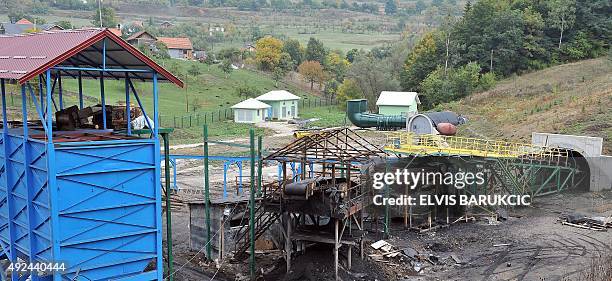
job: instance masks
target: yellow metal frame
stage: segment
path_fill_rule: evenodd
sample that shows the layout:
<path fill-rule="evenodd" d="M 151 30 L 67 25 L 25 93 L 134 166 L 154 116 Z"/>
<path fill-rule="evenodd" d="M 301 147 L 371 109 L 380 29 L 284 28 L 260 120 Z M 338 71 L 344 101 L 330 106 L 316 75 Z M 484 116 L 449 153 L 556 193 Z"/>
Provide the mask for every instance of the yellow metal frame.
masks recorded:
<path fill-rule="evenodd" d="M 390 152 L 414 155 L 444 155 L 473 156 L 499 158 L 526 158 L 531 159 L 554 160 L 568 156 L 568 152 L 563 150 L 531 144 L 473 138 L 427 134 L 418 135 L 411 132 L 393 132 L 387 134 L 387 140 L 384 150 Z"/>

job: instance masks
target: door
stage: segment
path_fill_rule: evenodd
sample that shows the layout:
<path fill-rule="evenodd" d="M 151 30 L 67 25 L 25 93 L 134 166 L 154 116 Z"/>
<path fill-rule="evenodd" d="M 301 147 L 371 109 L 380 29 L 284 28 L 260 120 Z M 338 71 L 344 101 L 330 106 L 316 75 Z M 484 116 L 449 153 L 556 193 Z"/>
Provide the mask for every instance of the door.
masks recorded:
<path fill-rule="evenodd" d="M 282 114 L 282 118 L 286 118 L 287 116 L 287 110 L 286 106 L 283 106 L 281 109 L 282 113 L 280 114 Z"/>
<path fill-rule="evenodd" d="M 291 117 L 295 118 L 296 116 L 296 109 L 295 105 L 292 105 L 291 107 L 291 111 L 290 113 Z"/>

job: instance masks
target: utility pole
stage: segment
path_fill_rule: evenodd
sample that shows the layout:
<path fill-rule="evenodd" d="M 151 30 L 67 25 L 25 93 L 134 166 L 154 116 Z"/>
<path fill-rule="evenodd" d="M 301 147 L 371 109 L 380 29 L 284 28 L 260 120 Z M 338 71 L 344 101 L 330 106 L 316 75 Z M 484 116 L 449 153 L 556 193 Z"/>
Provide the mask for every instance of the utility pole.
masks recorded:
<path fill-rule="evenodd" d="M 99 14 L 100 28 L 103 28 L 102 16 L 102 12 L 101 8 L 102 4 L 102 0 L 98 0 L 98 10 Z"/>

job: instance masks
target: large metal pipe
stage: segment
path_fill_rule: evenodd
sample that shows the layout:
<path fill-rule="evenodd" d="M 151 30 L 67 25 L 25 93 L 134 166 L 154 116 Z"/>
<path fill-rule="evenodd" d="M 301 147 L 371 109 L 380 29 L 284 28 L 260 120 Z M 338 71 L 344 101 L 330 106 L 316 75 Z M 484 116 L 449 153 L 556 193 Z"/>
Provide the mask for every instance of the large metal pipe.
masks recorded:
<path fill-rule="evenodd" d="M 366 99 L 357 99 L 347 101 L 347 115 L 349 120 L 356 126 L 363 128 L 375 127 L 382 130 L 405 129 L 407 125 L 406 121 L 407 117 L 403 115 L 388 115 L 376 114 L 367 112 L 368 107 L 368 103 Z M 444 123 L 449 123 L 456 126 L 466 122 L 465 118 L 453 112 L 447 111 L 441 112 L 428 112 L 416 115 L 414 117 L 424 117 L 429 120 L 433 129 L 439 124 Z"/>
<path fill-rule="evenodd" d="M 387 130 L 391 129 L 404 128 L 406 127 L 406 116 L 398 115 L 385 115 L 370 113 L 367 112 L 368 104 L 366 99 L 347 100 L 347 111 L 348 119 L 356 126 L 363 128 L 375 127 L 379 129 L 383 129 Z"/>

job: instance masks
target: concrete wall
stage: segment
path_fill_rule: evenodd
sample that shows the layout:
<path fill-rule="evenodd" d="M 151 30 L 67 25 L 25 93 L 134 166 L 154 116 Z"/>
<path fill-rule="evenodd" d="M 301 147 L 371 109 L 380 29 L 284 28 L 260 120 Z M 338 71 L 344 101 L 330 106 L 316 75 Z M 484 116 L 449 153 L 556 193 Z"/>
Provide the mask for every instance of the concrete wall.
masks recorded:
<path fill-rule="evenodd" d="M 413 106 L 390 106 L 383 105 L 379 106 L 379 114 L 388 115 L 406 115 L 406 113 L 412 111 L 416 111 L 416 106 L 412 107 Z"/>
<path fill-rule="evenodd" d="M 266 114 L 268 114 L 266 109 L 234 109 L 234 122 L 239 123 L 257 123 L 265 121 L 265 119 L 268 115 Z"/>
<path fill-rule="evenodd" d="M 269 115 L 271 119 L 286 120 L 294 119 L 299 117 L 298 100 L 288 100 L 284 101 L 261 101 L 271 106 L 270 110 Z M 285 114 L 283 117 L 283 107 L 285 110 Z M 294 110 L 292 113 L 292 106 Z"/>
<path fill-rule="evenodd" d="M 532 133 L 532 143 L 536 145 L 569 149 L 573 150 L 583 155 L 589 164 L 590 176 L 590 191 L 612 190 L 612 156 L 602 155 L 603 142 L 603 138 L 585 136 L 563 135 L 559 134 L 539 133 Z"/>

